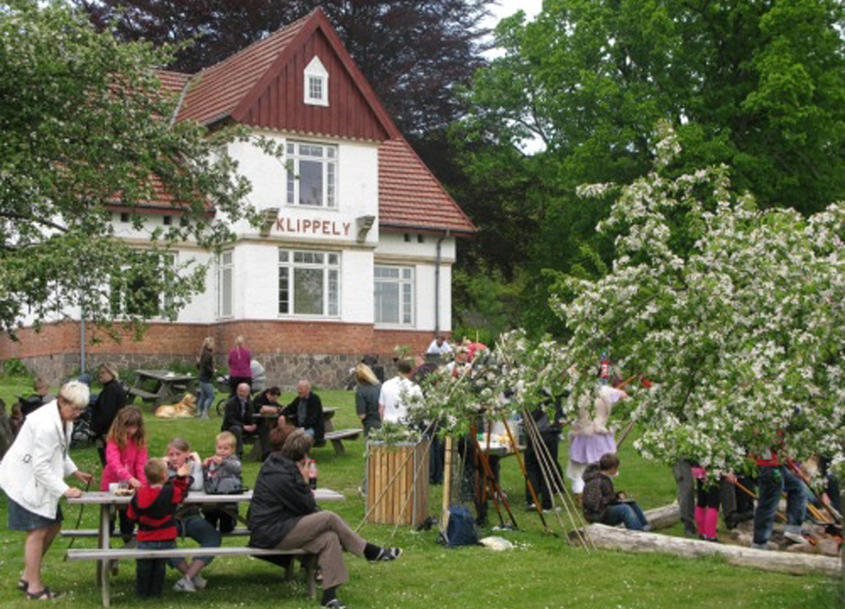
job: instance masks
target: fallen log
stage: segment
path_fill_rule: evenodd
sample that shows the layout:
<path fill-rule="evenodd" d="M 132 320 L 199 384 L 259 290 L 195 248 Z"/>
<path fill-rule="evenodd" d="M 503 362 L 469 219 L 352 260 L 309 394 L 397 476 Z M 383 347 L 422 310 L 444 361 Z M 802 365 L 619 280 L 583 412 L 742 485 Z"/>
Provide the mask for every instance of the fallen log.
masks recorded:
<path fill-rule="evenodd" d="M 651 533 L 634 531 L 598 524 L 591 524 L 586 528 L 585 533 L 597 548 L 652 553 L 665 553 L 687 558 L 722 555 L 729 564 L 797 575 L 813 573 L 817 574 L 840 575 L 840 558 L 815 555 L 805 555 L 774 551 L 768 551 Z M 570 540 L 577 544 L 577 538 L 570 534 Z"/>
<path fill-rule="evenodd" d="M 644 513 L 652 531 L 672 526 L 680 520 L 680 511 L 677 502 L 671 504 L 647 510 Z"/>

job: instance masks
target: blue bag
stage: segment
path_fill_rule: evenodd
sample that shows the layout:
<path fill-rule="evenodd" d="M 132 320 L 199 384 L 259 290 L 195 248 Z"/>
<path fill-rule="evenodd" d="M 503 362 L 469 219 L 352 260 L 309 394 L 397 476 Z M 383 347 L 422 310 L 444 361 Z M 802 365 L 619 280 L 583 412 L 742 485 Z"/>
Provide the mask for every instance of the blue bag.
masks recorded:
<path fill-rule="evenodd" d="M 459 505 L 449 507 L 449 520 L 446 533 L 449 547 L 469 545 L 479 545 L 479 540 L 474 521 L 469 511 L 466 507 Z"/>

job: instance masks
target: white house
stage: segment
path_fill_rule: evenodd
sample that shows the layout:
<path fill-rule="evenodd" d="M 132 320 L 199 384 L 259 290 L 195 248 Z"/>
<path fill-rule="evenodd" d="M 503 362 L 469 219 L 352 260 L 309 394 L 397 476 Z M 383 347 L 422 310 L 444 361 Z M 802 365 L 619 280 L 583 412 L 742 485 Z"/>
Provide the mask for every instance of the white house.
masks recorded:
<path fill-rule="evenodd" d="M 451 269 L 456 253 L 456 238 L 474 233 L 475 227 L 402 137 L 320 9 L 195 75 L 161 72 L 164 85 L 180 95 L 178 120 L 196 120 L 211 127 L 237 122 L 284 145 L 284 161 L 267 155 L 248 143 L 232 144 L 230 152 L 253 187 L 249 201 L 263 212 L 265 223 L 256 229 L 244 221 L 233 225 L 238 240 L 214 260 L 209 253 L 185 244 L 175 256 L 210 263 L 205 292 L 196 296 L 174 322 L 154 321 L 143 340 L 87 345 L 89 363 L 115 359 L 120 367 L 165 365 L 175 360 L 192 362 L 205 335 L 215 337 L 221 364 L 236 335 L 243 335 L 256 358 L 267 367 L 270 380 L 289 387 L 305 375 L 321 386 L 335 386 L 365 352 L 391 356 L 396 345 L 407 345 L 412 353 L 421 353 L 435 332 L 451 331 Z M 39 333 L 23 330 L 20 343 L 0 342 L 0 358 L 17 357 L 53 379 L 79 366 L 80 336 L 78 321 L 47 324 Z M 144 207 L 144 230 L 133 229 L 127 209 L 113 208 L 117 235 L 142 245 L 153 228 L 179 220 L 168 201 L 152 201 Z"/>

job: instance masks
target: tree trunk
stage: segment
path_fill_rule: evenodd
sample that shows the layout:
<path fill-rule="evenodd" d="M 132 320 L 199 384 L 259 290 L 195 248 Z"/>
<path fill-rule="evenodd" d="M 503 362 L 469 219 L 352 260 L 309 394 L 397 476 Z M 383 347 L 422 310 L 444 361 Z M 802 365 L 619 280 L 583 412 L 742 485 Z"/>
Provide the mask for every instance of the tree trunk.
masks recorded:
<path fill-rule="evenodd" d="M 677 502 L 671 504 L 648 510 L 644 512 L 652 531 L 669 527 L 680 521 L 680 510 Z"/>
<path fill-rule="evenodd" d="M 840 575 L 840 560 L 834 557 L 760 550 L 645 532 L 640 532 L 598 524 L 591 524 L 586 529 L 586 533 L 598 549 L 613 549 L 637 552 L 661 552 L 688 558 L 707 556 L 722 555 L 728 563 L 736 566 L 751 567 L 769 571 L 783 572 L 797 575 L 813 573 L 832 575 Z M 573 542 L 578 542 L 576 535 L 569 535 Z"/>

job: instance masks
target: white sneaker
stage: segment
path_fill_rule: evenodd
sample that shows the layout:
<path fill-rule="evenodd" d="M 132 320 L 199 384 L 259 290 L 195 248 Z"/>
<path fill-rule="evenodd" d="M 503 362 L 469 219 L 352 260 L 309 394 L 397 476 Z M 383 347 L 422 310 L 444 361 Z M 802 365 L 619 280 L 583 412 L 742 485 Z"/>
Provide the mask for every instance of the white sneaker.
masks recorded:
<path fill-rule="evenodd" d="M 200 575 L 196 574 L 191 580 L 196 590 L 202 590 L 206 588 L 207 584 L 207 580 Z"/>
<path fill-rule="evenodd" d="M 196 592 L 197 589 L 192 581 L 186 578 L 187 577 L 183 577 L 174 584 L 173 590 L 181 592 L 189 592 L 191 593 Z"/>
<path fill-rule="evenodd" d="M 796 532 L 790 531 L 785 531 L 783 535 L 785 539 L 797 544 L 807 543 L 807 541 L 801 534 Z"/>

